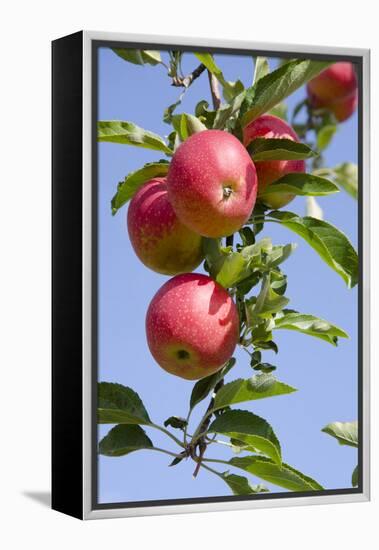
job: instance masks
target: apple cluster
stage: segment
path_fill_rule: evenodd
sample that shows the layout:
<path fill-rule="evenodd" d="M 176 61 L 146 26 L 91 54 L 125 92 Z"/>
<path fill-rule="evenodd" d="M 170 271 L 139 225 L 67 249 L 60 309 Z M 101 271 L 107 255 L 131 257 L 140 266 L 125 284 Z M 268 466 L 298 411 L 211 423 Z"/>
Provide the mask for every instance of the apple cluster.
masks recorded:
<path fill-rule="evenodd" d="M 152 270 L 173 277 L 161 287 L 150 303 L 146 318 L 146 331 L 149 348 L 157 363 L 167 372 L 189 380 L 199 379 L 218 371 L 232 355 L 239 339 L 239 321 L 237 308 L 228 292 L 209 276 L 191 272 L 203 261 L 202 237 L 219 238 L 232 235 L 246 223 L 253 211 L 258 196 L 270 208 L 278 209 L 288 204 L 295 196 L 288 193 L 269 193 L 270 184 L 288 173 L 305 172 L 305 162 L 301 160 L 282 160 L 253 162 L 246 148 L 256 138 L 283 138 L 299 142 L 297 134 L 286 121 L 266 113 L 251 122 L 243 129 L 243 143 L 230 133 L 220 130 L 206 130 L 191 135 L 175 150 L 166 178 L 156 178 L 145 183 L 133 197 L 128 210 L 127 222 L 130 239 L 135 252 L 141 261 Z M 313 106 L 330 108 L 339 120 L 345 120 L 354 111 L 357 95 L 357 86 L 355 73 L 350 63 L 336 63 L 308 83 L 308 93 Z"/>
<path fill-rule="evenodd" d="M 339 62 L 332 65 L 323 71 L 309 82 L 307 86 L 308 97 L 311 105 L 315 108 L 325 108 L 332 112 L 338 121 L 342 122 L 346 120 L 353 114 L 356 109 L 358 100 L 357 77 L 352 63 L 346 62 Z"/>

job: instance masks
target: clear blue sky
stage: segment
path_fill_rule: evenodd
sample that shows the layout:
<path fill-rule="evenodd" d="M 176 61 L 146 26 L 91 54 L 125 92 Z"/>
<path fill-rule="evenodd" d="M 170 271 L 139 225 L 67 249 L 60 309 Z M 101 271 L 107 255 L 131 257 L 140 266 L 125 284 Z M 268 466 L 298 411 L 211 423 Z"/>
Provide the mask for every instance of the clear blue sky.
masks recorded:
<path fill-rule="evenodd" d="M 268 235 L 278 244 L 297 242 L 299 247 L 282 268 L 288 275 L 287 295 L 292 300 L 289 306 L 301 312 L 314 314 L 340 326 L 350 334 L 350 340 L 342 340 L 337 348 L 314 338 L 289 331 L 278 331 L 275 336 L 280 350 L 277 357 L 271 352 L 265 352 L 265 360 L 278 365 L 276 375 L 281 380 L 300 389 L 294 394 L 243 404 L 246 408 L 267 419 L 273 427 L 282 445 L 283 459 L 294 467 L 313 477 L 329 490 L 351 487 L 351 473 L 356 464 L 357 454 L 353 448 L 342 446 L 319 430 L 331 421 L 349 421 L 357 418 L 357 289 L 348 290 L 340 277 L 328 267 L 304 241 L 284 228 L 269 223 L 260 236 Z M 146 163 L 163 157 L 161 153 L 122 145 L 102 143 L 98 146 L 99 156 L 99 262 L 98 266 L 99 278 L 98 298 L 99 308 L 99 379 L 129 386 L 139 393 L 152 419 L 160 424 L 171 415 L 186 416 L 192 383 L 167 374 L 154 361 L 146 345 L 144 322 L 149 301 L 167 278 L 145 268 L 136 257 L 129 242 L 126 226 L 127 206 L 111 217 L 110 202 L 118 184 L 126 175 Z M 193 461 L 184 462 L 173 468 L 166 467 L 171 457 L 147 451 L 140 451 L 121 458 L 99 457 L 99 503 L 230 495 L 229 489 L 217 476 L 202 470 L 195 481 L 192 477 Z M 164 67 L 136 66 L 125 62 L 108 49 L 102 48 L 99 53 L 99 97 L 98 118 L 102 120 L 127 120 L 164 136 L 170 132 L 170 127 L 162 121 L 163 110 L 177 99 L 181 89 L 171 87 Z M 357 205 L 352 198 L 342 191 L 334 196 L 317 199 L 324 210 L 324 217 L 345 232 L 356 246 L 357 240 Z M 341 126 L 326 154 L 326 165 L 333 166 L 344 161 L 357 162 L 357 116 L 355 115 Z M 253 68 L 252 58 L 217 54 L 216 59 L 228 80 L 241 79 L 246 86 L 251 83 Z M 204 98 L 210 101 L 207 77 L 204 73 L 188 91 L 178 112 L 192 112 L 197 102 Z M 252 376 L 246 353 L 236 350 L 237 365 L 228 379 Z M 173 450 L 171 442 L 158 432 L 147 430 L 155 445 Z M 305 211 L 305 199 L 299 197 L 287 208 L 302 215 Z M 209 456 L 228 459 L 231 454 L 222 446 L 209 450 Z M 186 72 L 197 66 L 197 60 L 189 53 L 184 55 L 184 68 Z M 290 109 L 306 94 L 302 88 L 287 101 Z M 103 436 L 111 426 L 99 426 L 99 437 Z M 275 486 L 266 484 L 273 492 L 282 492 Z M 192 418 L 198 418 L 206 402 Z"/>

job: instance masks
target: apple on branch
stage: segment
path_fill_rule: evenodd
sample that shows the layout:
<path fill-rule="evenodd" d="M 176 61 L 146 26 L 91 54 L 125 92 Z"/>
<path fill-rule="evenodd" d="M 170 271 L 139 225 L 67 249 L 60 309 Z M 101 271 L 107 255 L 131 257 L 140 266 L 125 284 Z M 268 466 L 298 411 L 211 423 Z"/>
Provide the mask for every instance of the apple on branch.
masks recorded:
<path fill-rule="evenodd" d="M 134 251 L 144 265 L 157 272 L 167 275 L 173 275 L 191 271 L 197 267 L 203 258 L 201 242 L 201 236 L 193 232 L 178 219 L 168 199 L 167 187 L 165 178 L 155 178 L 144 184 L 134 196 L 128 208 L 127 220 L 128 232 Z"/>
<path fill-rule="evenodd" d="M 294 199 L 295 195 L 288 193 L 279 194 L 275 193 L 270 194 L 268 189 L 269 185 L 283 176 L 288 173 L 299 172 L 305 172 L 306 166 L 304 160 L 277 160 L 273 161 L 258 161 L 255 163 L 258 179 L 258 196 L 264 195 L 264 203 L 273 208 L 278 209 L 286 205 Z M 246 147 L 253 140 L 257 138 L 276 139 L 288 139 L 298 142 L 299 138 L 291 126 L 283 120 L 273 115 L 262 115 L 247 125 L 244 129 L 244 142 Z"/>
<path fill-rule="evenodd" d="M 195 273 L 188 273 L 174 277 L 164 284 L 152 299 L 147 312 L 146 321 L 146 330 L 148 346 L 157 363 L 167 372 L 188 380 L 200 379 L 218 371 L 232 355 L 239 339 L 239 319 L 236 305 L 226 290 L 208 276 Z"/>
<path fill-rule="evenodd" d="M 219 237 L 231 235 L 241 227 L 248 219 L 254 207 L 257 193 L 257 178 L 254 164 L 245 148 L 236 137 L 224 131 L 218 130 L 206 130 L 194 134 L 181 144 L 173 156 L 167 177 L 168 196 L 179 219 L 192 230 L 206 237 Z"/>
<path fill-rule="evenodd" d="M 345 121 L 353 114 L 356 109 L 358 100 L 357 81 L 357 77 L 352 63 L 348 62 L 339 62 L 332 65 L 323 71 L 309 82 L 307 86 L 307 91 L 310 103 L 315 108 L 326 108 L 332 112 L 340 123 Z"/>

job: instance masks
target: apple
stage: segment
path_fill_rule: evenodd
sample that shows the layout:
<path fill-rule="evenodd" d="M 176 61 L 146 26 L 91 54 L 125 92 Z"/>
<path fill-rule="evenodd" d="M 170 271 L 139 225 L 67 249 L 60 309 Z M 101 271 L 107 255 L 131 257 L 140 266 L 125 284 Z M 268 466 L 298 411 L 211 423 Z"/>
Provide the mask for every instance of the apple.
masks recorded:
<path fill-rule="evenodd" d="M 248 219 L 254 207 L 257 193 L 257 180 L 255 166 L 246 150 L 239 140 L 229 133 L 219 130 L 206 130 L 194 134 L 184 141 L 174 153 L 167 176 L 168 196 L 179 219 L 192 230 L 204 236 L 216 238 L 232 234 L 240 228 Z"/>
<path fill-rule="evenodd" d="M 203 258 L 201 242 L 201 236 L 193 232 L 178 219 L 168 199 L 167 186 L 165 178 L 155 178 L 144 184 L 133 197 L 129 205 L 127 217 L 127 226 L 131 243 L 136 254 L 145 265 L 156 272 L 168 275 L 173 275 L 191 271 L 197 267 Z"/>
<path fill-rule="evenodd" d="M 340 123 L 348 119 L 355 111 L 357 107 L 358 101 L 358 95 L 357 90 L 348 96 L 334 103 L 330 104 L 328 108 L 333 112 L 336 118 Z"/>
<path fill-rule="evenodd" d="M 277 161 L 256 161 L 255 163 L 258 179 L 258 196 L 262 198 L 263 202 L 272 208 L 278 209 L 286 205 L 294 199 L 295 195 L 287 193 L 280 194 L 274 193 L 270 194 L 268 186 L 281 177 L 288 173 L 295 172 L 305 172 L 306 166 L 303 160 L 279 160 Z M 262 115 L 247 125 L 244 129 L 244 142 L 246 147 L 253 139 L 262 138 L 289 139 L 295 141 L 299 141 L 297 134 L 290 125 L 278 117 L 271 115 Z"/>
<path fill-rule="evenodd" d="M 346 62 L 339 62 L 332 65 L 323 71 L 309 82 L 307 86 L 307 90 L 310 103 L 314 108 L 326 108 L 333 112 L 339 122 L 341 122 L 348 119 L 356 109 L 358 96 L 357 87 L 357 77 L 352 63 Z"/>
<path fill-rule="evenodd" d="M 146 331 L 148 346 L 155 360 L 167 372 L 188 380 L 200 379 L 218 371 L 232 355 L 239 339 L 239 319 L 236 305 L 226 290 L 208 276 L 195 273 L 186 273 L 172 278 L 161 287 L 151 301 L 146 316 Z"/>

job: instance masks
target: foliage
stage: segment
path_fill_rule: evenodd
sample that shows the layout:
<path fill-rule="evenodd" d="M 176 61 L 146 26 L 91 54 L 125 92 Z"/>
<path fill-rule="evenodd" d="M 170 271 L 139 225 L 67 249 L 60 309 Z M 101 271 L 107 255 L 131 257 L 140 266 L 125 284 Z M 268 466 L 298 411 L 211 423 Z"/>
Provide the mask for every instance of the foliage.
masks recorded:
<path fill-rule="evenodd" d="M 322 431 L 336 439 L 340 445 L 351 446 L 349 447 L 359 448 L 358 427 L 358 423 L 356 420 L 351 422 L 337 422 L 331 423 L 325 426 Z M 351 478 L 351 483 L 353 487 L 358 486 L 359 482 L 359 469 L 357 465 L 353 471 Z"/>
<path fill-rule="evenodd" d="M 351 288 L 358 283 L 358 256 L 347 237 L 337 228 L 316 216 L 304 216 L 281 210 L 271 210 L 266 206 L 264 192 L 259 198 L 249 220 L 239 231 L 224 242 L 220 239 L 203 238 L 204 269 L 235 298 L 240 318 L 239 344 L 248 355 L 248 368 L 253 370 L 253 376 L 225 381 L 236 363 L 233 357 L 216 373 L 196 382 L 192 388 L 186 418 L 171 416 L 161 425 L 152 421 L 138 394 L 130 388 L 117 384 L 101 382 L 98 391 L 98 423 L 115 425 L 99 443 L 99 453 L 108 456 L 122 456 L 138 450 L 159 451 L 171 456 L 169 466 L 176 466 L 184 460 L 193 460 L 196 465 L 194 476 L 202 469 L 218 476 L 235 495 L 248 495 L 267 492 L 267 488 L 229 470 L 235 468 L 274 485 L 296 492 L 320 491 L 324 488 L 315 480 L 283 462 L 281 445 L 270 422 L 250 411 L 235 409 L 235 405 L 273 398 L 287 399 L 297 389 L 273 376 L 276 366 L 263 360 L 262 354 L 267 350 L 279 353 L 275 337 L 277 330 L 288 330 L 320 339 L 335 346 L 348 335 L 342 328 L 311 314 L 289 309 L 290 298 L 286 295 L 287 279 L 281 265 L 295 252 L 295 243 L 273 244 L 270 238 L 257 239 L 265 224 L 275 223 L 301 237 L 319 256 Z M 286 98 L 327 67 L 329 62 L 295 59 L 283 62 L 272 73 L 265 57 L 256 57 L 251 82 L 246 86 L 240 81 L 229 81 L 210 53 L 196 52 L 193 57 L 198 66 L 186 76 L 182 70 L 182 52 L 170 50 L 168 66 L 163 62 L 158 51 L 115 49 L 115 53 L 127 63 L 165 67 L 172 85 L 182 89 L 177 101 L 166 108 L 162 119 L 172 127 L 167 139 L 127 121 L 98 121 L 98 140 L 159 151 L 169 158 L 151 162 L 125 176 L 111 202 L 112 213 L 116 214 L 134 195 L 144 183 L 156 177 L 165 177 L 169 168 L 169 160 L 179 145 L 194 133 L 213 128 L 230 132 L 243 142 L 243 127 L 266 112 L 288 118 Z M 267 193 L 305 196 L 310 202 L 313 212 L 320 212 L 315 197 L 332 195 L 343 189 L 356 199 L 358 192 L 356 166 L 347 162 L 333 168 L 323 167 L 323 153 L 338 132 L 338 123 L 329 112 L 313 110 L 305 98 L 293 110 L 292 123 L 301 138 L 300 142 L 284 139 L 255 139 L 246 147 L 254 162 L 282 160 L 307 160 L 312 166 L 306 173 L 289 173 L 274 182 L 267 188 Z M 199 100 L 193 113 L 177 113 L 186 91 L 205 72 L 222 87 L 223 101 L 212 92 L 214 102 L 213 109 L 205 99 Z M 322 429 L 345 445 L 358 446 L 356 423 L 333 423 Z M 174 450 L 157 448 L 142 427 L 163 432 L 176 445 Z M 228 461 L 208 457 L 207 448 L 216 449 L 218 445 L 228 446 L 233 457 Z M 191 412 L 209 397 L 209 401 L 197 426 L 191 427 Z M 214 470 L 212 463 L 227 465 L 228 471 Z M 306 111 L 306 122 L 298 123 L 298 115 Z M 353 486 L 358 485 L 358 469 L 353 472 Z"/>

